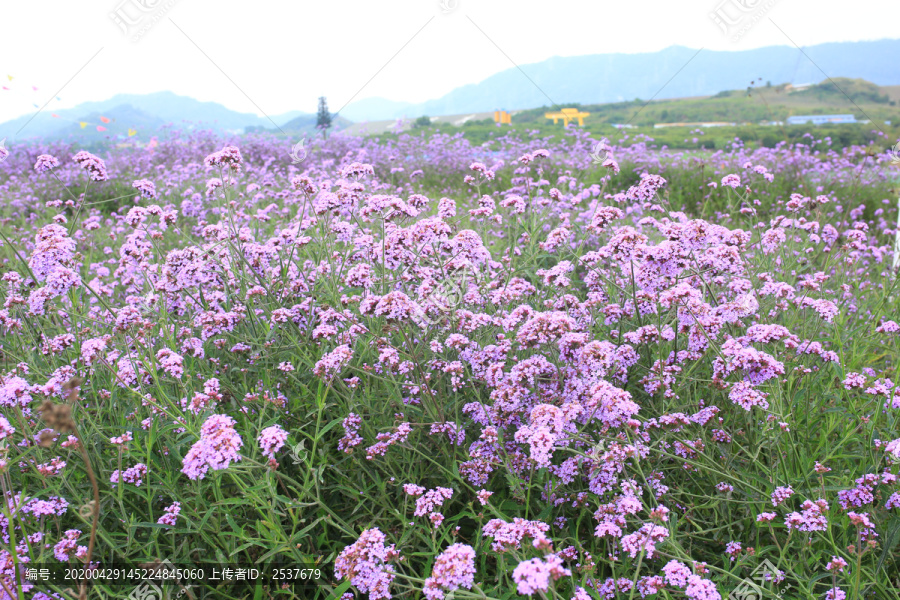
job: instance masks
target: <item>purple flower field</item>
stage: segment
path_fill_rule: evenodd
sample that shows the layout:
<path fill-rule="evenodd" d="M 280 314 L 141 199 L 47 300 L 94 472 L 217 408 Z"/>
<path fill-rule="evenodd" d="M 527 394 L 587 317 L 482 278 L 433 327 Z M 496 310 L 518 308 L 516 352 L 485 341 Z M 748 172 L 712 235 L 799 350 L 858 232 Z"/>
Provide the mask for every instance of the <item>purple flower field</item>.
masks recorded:
<path fill-rule="evenodd" d="M 85 149 L 61 144 L 12 147 L 0 166 L 0 480 L 3 495 L 0 598 L 126 598 L 132 588 L 99 582 L 43 583 L 23 576 L 30 566 L 153 562 L 307 566 L 321 573 L 314 583 L 169 585 L 171 598 L 510 599 L 891 599 L 900 596 L 900 299 L 894 255 L 900 170 L 881 146 L 839 148 L 826 139 L 756 150 L 736 139 L 727 150 L 673 152 L 643 136 L 598 141 L 572 127 L 562 138 L 508 136 L 480 147 L 448 135 L 317 139 L 303 162 L 292 163 L 288 140 L 263 136 L 222 137 L 169 130 L 152 144 Z"/>

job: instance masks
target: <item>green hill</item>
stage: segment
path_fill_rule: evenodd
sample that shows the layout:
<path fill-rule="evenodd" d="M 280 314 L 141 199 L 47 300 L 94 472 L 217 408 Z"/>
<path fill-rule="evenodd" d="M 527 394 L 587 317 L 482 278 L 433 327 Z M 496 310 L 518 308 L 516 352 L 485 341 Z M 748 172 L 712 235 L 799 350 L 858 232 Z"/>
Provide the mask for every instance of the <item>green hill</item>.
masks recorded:
<path fill-rule="evenodd" d="M 620 138 L 637 134 L 649 135 L 657 146 L 667 145 L 672 148 L 721 148 L 737 137 L 750 144 L 772 146 L 783 141 L 796 142 L 811 134 L 817 139 L 828 139 L 838 147 L 875 141 L 884 146 L 886 136 L 893 144 L 900 134 L 900 86 L 882 87 L 861 79 L 835 78 L 815 85 L 801 86 L 754 81 L 744 90 L 723 91 L 713 96 L 647 101 L 642 99 L 606 104 L 566 104 L 591 114 L 585 119 L 584 128 L 596 137 Z M 514 112 L 512 124 L 499 127 L 491 120 L 469 121 L 460 127 L 438 122 L 418 129 L 423 132 L 437 130 L 447 133 L 463 132 L 474 143 L 483 143 L 503 135 L 511 129 L 523 133 L 537 129 L 544 135 L 561 135 L 565 132 L 561 123 L 554 125 L 544 114 L 560 107 L 543 107 Z M 788 116 L 809 114 L 853 114 L 860 123 L 835 125 L 785 125 Z M 697 126 L 709 122 L 733 123 L 731 126 Z M 685 126 L 659 128 L 655 125 L 685 123 Z M 615 125 L 628 124 L 628 128 L 617 130 Z"/>
<path fill-rule="evenodd" d="M 572 105 L 591 113 L 584 124 L 588 127 L 599 124 L 629 123 L 639 126 L 650 126 L 660 123 L 724 121 L 738 123 L 758 123 L 762 121 L 784 121 L 788 116 L 806 114 L 853 113 L 858 120 L 869 119 L 879 121 L 900 119 L 900 108 L 885 89 L 861 79 L 836 78 L 799 90 L 788 84 L 772 85 L 757 81 L 744 90 L 725 91 L 710 97 L 663 100 L 647 102 L 641 99 L 613 104 L 585 105 Z M 546 123 L 544 116 L 549 107 L 518 112 L 514 120 L 519 123 Z"/>

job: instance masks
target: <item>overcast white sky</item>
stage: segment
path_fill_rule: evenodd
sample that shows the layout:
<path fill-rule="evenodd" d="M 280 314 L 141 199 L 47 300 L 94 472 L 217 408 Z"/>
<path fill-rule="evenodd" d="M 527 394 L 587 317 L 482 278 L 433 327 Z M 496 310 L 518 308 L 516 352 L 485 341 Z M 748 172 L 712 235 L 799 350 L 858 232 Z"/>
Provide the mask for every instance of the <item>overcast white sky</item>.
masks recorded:
<path fill-rule="evenodd" d="M 274 115 L 292 110 L 315 111 L 317 96 L 326 95 L 333 113 L 353 98 L 379 97 L 416 102 L 436 98 L 461 85 L 479 81 L 516 63 L 529 64 L 554 56 L 655 51 L 673 45 L 720 50 L 736 50 L 790 43 L 769 18 L 802 47 L 825 42 L 872 40 L 897 37 L 900 7 L 896 0 L 858 0 L 854 2 L 782 0 L 726 0 L 726 12 L 735 10 L 731 3 L 772 4 L 765 17 L 737 42 L 727 39 L 709 16 L 724 0 L 444 0 L 446 13 L 438 0 L 304 0 L 294 1 L 108 0 L 7 2 L 0 9 L 4 40 L 0 63 L 0 82 L 12 90 L 0 90 L 0 121 L 31 113 L 62 89 L 46 110 L 69 108 L 88 100 L 104 100 L 118 93 L 145 93 L 164 90 L 219 103 L 237 111 Z M 159 21 L 137 41 L 130 41 L 109 15 L 118 11 L 119 17 Z"/>

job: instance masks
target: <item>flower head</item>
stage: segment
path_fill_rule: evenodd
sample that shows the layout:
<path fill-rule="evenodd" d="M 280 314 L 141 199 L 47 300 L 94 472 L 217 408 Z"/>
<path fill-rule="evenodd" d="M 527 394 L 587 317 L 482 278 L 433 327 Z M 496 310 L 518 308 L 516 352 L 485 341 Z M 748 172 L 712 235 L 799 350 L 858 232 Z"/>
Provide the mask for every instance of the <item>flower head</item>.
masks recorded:
<path fill-rule="evenodd" d="M 225 469 L 234 461 L 239 461 L 241 457 L 238 452 L 242 445 L 242 437 L 234 430 L 235 420 L 228 415 L 214 414 L 208 418 L 201 428 L 201 438 L 189 450 L 183 461 L 182 472 L 192 479 L 202 479 L 210 468 L 217 470 Z"/>
<path fill-rule="evenodd" d="M 44 173 L 59 165 L 59 160 L 54 156 L 47 154 L 42 154 L 37 157 L 37 159 L 33 169 L 38 173 Z"/>

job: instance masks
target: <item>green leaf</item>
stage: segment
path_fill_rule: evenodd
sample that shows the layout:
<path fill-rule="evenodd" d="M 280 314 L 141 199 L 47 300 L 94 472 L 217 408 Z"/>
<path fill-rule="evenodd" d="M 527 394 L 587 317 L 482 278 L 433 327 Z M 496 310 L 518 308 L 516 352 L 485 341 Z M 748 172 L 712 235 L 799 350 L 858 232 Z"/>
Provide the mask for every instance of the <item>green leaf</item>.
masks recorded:
<path fill-rule="evenodd" d="M 168 525 L 150 522 L 137 522 L 132 524 L 132 528 L 142 527 L 159 529 L 163 529 L 168 530 L 173 528 Z"/>
<path fill-rule="evenodd" d="M 893 525 L 884 539 L 882 552 L 877 563 L 876 572 L 881 572 L 885 561 L 889 553 L 890 553 L 900 540 L 900 519 L 892 519 Z"/>

